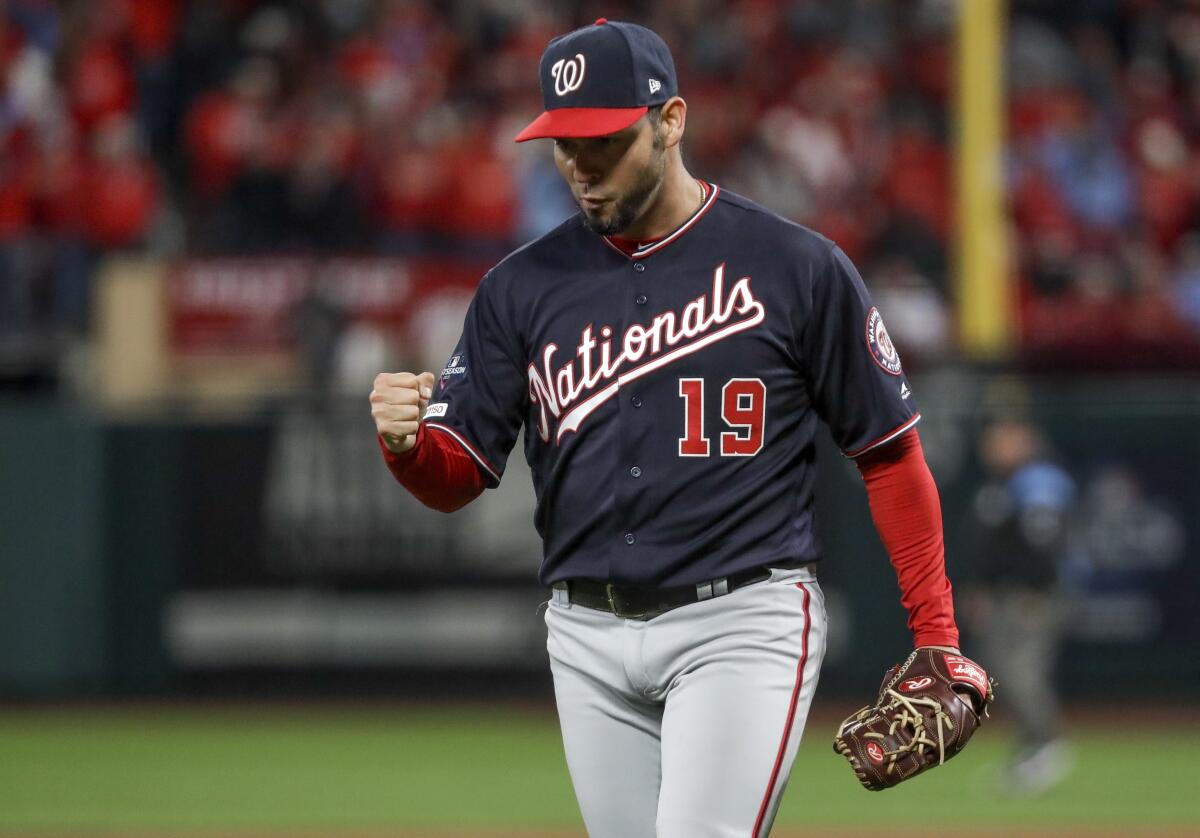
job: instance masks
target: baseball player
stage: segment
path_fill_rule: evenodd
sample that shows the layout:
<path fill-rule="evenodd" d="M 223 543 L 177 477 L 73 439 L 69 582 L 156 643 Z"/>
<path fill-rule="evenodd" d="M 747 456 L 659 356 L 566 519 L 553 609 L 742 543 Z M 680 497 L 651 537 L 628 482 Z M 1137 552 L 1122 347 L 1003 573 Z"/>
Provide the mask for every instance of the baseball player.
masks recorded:
<path fill-rule="evenodd" d="M 535 524 L 545 544 L 539 579 L 550 588 L 548 646 L 567 762 L 587 830 L 600 838 L 759 836 L 769 833 L 797 750 L 826 647 L 826 613 L 815 570 L 820 558 L 813 513 L 814 436 L 820 420 L 863 472 L 874 520 L 895 567 L 915 644 L 957 650 L 958 636 L 944 564 L 940 504 L 915 428 L 920 417 L 898 355 L 855 267 L 832 241 L 688 173 L 680 156 L 687 115 L 669 49 L 657 35 L 639 25 L 603 20 L 550 41 L 540 62 L 544 111 L 516 139 L 552 138 L 554 159 L 581 212 L 504 259 L 483 277 L 468 311 L 460 341 L 441 374 L 379 374 L 370 399 L 384 457 L 399 482 L 430 507 L 452 512 L 499 482 L 522 424 L 537 501 Z"/>

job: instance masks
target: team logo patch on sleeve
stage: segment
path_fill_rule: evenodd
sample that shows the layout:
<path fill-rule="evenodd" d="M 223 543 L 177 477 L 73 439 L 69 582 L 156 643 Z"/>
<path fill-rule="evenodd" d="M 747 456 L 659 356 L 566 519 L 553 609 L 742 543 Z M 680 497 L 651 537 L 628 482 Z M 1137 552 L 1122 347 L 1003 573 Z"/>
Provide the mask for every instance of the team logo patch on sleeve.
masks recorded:
<path fill-rule="evenodd" d="M 898 376 L 902 374 L 901 363 L 898 352 L 892 342 L 877 308 L 873 307 L 868 312 L 865 331 L 867 345 L 872 357 L 879 366 L 890 374 Z"/>

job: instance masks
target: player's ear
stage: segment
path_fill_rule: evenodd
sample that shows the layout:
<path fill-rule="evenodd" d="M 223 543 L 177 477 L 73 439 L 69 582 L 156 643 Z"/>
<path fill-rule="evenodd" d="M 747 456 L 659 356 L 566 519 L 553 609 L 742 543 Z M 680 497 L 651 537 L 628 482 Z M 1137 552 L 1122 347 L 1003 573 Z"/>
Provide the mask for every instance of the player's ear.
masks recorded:
<path fill-rule="evenodd" d="M 685 100 L 678 96 L 674 96 L 662 105 L 661 115 L 659 127 L 660 135 L 665 148 L 670 148 L 678 145 L 682 140 L 685 128 L 687 107 Z"/>

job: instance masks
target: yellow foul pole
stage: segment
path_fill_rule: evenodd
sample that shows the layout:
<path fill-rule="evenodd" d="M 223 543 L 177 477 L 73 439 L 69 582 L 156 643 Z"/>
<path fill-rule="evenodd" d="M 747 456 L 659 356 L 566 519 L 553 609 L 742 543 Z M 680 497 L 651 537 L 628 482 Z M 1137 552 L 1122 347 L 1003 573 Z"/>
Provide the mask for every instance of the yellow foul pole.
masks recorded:
<path fill-rule="evenodd" d="M 981 360 L 1002 357 L 1011 347 L 1014 298 L 1011 285 L 1002 165 L 1005 111 L 1004 76 L 1005 0 L 958 0 L 957 69 L 956 219 L 957 223 L 956 286 L 957 318 L 962 349 L 970 356 Z"/>

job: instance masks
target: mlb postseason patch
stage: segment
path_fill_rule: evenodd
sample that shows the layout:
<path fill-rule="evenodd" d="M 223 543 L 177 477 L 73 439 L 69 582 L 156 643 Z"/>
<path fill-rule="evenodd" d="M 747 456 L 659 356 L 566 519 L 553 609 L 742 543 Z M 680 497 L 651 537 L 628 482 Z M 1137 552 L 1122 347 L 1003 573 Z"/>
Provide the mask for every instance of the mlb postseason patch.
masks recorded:
<path fill-rule="evenodd" d="M 890 374 L 898 376 L 902 373 L 901 362 L 897 351 L 889 336 L 878 308 L 872 307 L 868 313 L 866 325 L 866 340 L 868 348 L 877 365 Z"/>
<path fill-rule="evenodd" d="M 449 359 L 446 366 L 441 373 L 441 378 L 444 379 L 455 376 L 465 375 L 467 370 L 465 354 L 456 354 Z"/>

